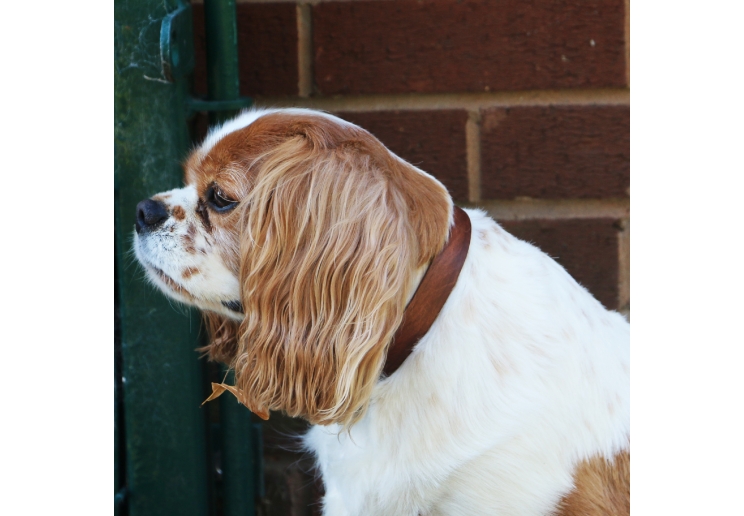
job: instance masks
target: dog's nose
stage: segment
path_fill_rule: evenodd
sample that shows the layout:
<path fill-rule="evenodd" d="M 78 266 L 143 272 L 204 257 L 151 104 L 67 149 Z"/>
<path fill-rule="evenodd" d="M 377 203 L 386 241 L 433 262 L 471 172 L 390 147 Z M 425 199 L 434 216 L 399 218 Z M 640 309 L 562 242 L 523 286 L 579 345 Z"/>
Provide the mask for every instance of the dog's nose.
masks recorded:
<path fill-rule="evenodd" d="M 165 205 L 161 202 L 150 199 L 146 199 L 138 203 L 136 208 L 137 212 L 136 219 L 136 230 L 139 234 L 143 231 L 150 231 L 155 229 L 163 223 L 169 216 Z"/>

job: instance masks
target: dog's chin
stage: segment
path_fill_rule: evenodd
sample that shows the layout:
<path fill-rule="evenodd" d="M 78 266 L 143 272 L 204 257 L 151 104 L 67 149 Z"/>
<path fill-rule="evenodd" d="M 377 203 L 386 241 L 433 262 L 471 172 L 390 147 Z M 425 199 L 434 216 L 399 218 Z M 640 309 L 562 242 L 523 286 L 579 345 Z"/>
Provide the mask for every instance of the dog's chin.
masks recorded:
<path fill-rule="evenodd" d="M 227 301 L 221 300 L 210 300 L 197 297 L 161 270 L 148 264 L 144 264 L 150 279 L 164 294 L 177 301 L 204 311 L 212 312 L 238 322 L 242 321 L 243 317 L 243 308 L 242 303 L 238 300 Z"/>
<path fill-rule="evenodd" d="M 243 308 L 241 300 L 222 300 L 218 299 L 214 300 L 206 299 L 194 294 L 161 269 L 151 264 L 139 247 L 135 245 L 136 255 L 138 260 L 145 270 L 150 281 L 153 284 L 168 297 L 184 304 L 206 311 L 212 312 L 238 322 L 242 321 L 243 317 Z"/>
<path fill-rule="evenodd" d="M 242 310 L 242 303 L 239 301 L 223 301 L 219 303 L 221 308 L 219 311 L 215 309 L 209 308 L 203 308 L 217 313 L 237 322 L 241 322 L 244 318 Z"/>

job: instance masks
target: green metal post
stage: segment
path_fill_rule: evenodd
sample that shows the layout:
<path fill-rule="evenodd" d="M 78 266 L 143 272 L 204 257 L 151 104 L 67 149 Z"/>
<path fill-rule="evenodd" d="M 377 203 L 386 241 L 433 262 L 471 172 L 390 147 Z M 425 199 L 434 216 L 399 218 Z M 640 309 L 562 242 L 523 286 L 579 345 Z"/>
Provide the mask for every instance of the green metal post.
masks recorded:
<path fill-rule="evenodd" d="M 235 0 L 204 0 L 204 11 L 207 59 L 207 81 L 210 100 L 229 100 L 238 99 L 240 95 L 237 38 L 236 5 Z M 235 114 L 230 112 L 219 113 L 218 120 L 223 120 Z"/>
<path fill-rule="evenodd" d="M 118 403 L 119 395 L 115 380 L 114 399 L 114 414 L 115 418 L 114 423 L 114 446 L 115 468 L 114 477 L 115 487 L 114 492 L 115 502 L 115 516 L 120 516 L 123 503 L 123 491 L 120 493 L 122 486 L 120 475 L 121 464 L 119 464 L 119 457 L 120 453 L 119 446 L 119 441 L 120 437 L 119 428 L 120 423 L 118 420 Z"/>
<path fill-rule="evenodd" d="M 115 0 L 115 215 L 119 273 L 118 278 L 121 312 L 122 366 L 126 447 L 126 496 L 129 516 L 160 515 L 205 516 L 208 512 L 207 468 L 203 412 L 199 409 L 203 396 L 200 365 L 194 350 L 198 346 L 199 316 L 183 308 L 175 307 L 143 279 L 143 273 L 130 254 L 137 202 L 155 193 L 182 185 L 181 163 L 190 145 L 187 124 L 188 81 L 182 79 L 189 67 L 188 55 L 180 51 L 188 49 L 190 33 L 190 6 L 175 0 Z M 164 43 L 176 45 L 163 52 Z M 170 16 L 177 11 L 181 12 L 178 18 Z"/>
<path fill-rule="evenodd" d="M 222 457 L 222 467 L 224 516 L 249 516 L 255 514 L 255 504 L 257 487 L 256 482 L 256 466 L 254 460 L 254 430 L 252 424 L 250 411 L 238 403 L 234 397 L 221 396 L 220 401 L 220 420 Z M 235 384 L 233 374 L 228 374 L 227 383 Z"/>
<path fill-rule="evenodd" d="M 252 426 L 251 413 L 231 396 L 221 396 L 220 401 L 220 419 L 222 456 L 224 516 L 241 516 L 254 514 L 256 486 L 254 447 L 253 441 L 256 436 Z M 205 0 L 204 8 L 207 60 L 207 76 L 209 97 L 209 101 L 228 101 L 240 99 L 237 36 L 236 11 L 235 0 Z M 234 115 L 235 111 L 222 111 L 211 115 L 210 123 L 218 123 Z M 228 382 L 234 382 L 231 374 Z"/>

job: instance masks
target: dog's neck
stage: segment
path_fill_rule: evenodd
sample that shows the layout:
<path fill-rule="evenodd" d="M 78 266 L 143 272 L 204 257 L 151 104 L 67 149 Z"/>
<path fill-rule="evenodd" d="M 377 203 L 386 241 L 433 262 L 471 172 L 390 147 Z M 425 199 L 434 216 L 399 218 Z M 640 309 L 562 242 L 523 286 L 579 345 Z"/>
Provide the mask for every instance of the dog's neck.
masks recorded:
<path fill-rule="evenodd" d="M 444 247 L 428 267 L 421 268 L 416 271 L 414 282 L 409 293 L 407 306 L 404 313 L 402 325 L 398 328 L 389 347 L 383 372 L 387 377 L 394 373 L 411 353 L 418 342 L 428 331 L 436 319 L 454 287 L 468 252 L 471 234 L 471 224 L 468 216 L 461 208 L 454 206 L 454 224 L 451 229 L 449 238 Z"/>

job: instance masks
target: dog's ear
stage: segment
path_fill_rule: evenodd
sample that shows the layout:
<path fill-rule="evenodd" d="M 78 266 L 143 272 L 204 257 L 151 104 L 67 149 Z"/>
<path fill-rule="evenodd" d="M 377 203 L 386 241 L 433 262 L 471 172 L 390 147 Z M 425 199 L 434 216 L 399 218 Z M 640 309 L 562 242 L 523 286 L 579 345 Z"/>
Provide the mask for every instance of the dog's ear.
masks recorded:
<path fill-rule="evenodd" d="M 340 423 L 347 427 L 364 414 L 373 387 L 380 376 L 388 346 L 401 320 L 416 269 L 428 263 L 444 246 L 453 212 L 450 196 L 440 183 L 394 156 L 369 134 L 360 130 L 363 137 L 330 144 L 309 130 L 291 137 L 259 158 L 256 178 L 243 219 L 241 250 L 241 285 L 246 317 L 240 327 L 238 351 L 234 364 L 237 385 L 255 411 L 282 410 L 294 417 L 300 416 L 315 424 Z"/>
<path fill-rule="evenodd" d="M 231 364 L 235 358 L 238 348 L 238 340 L 237 338 L 239 325 L 236 322 L 211 312 L 203 312 L 203 319 L 207 329 L 209 344 L 199 349 L 198 351 L 205 353 L 210 361 L 214 361 L 221 362 L 225 364 Z"/>

